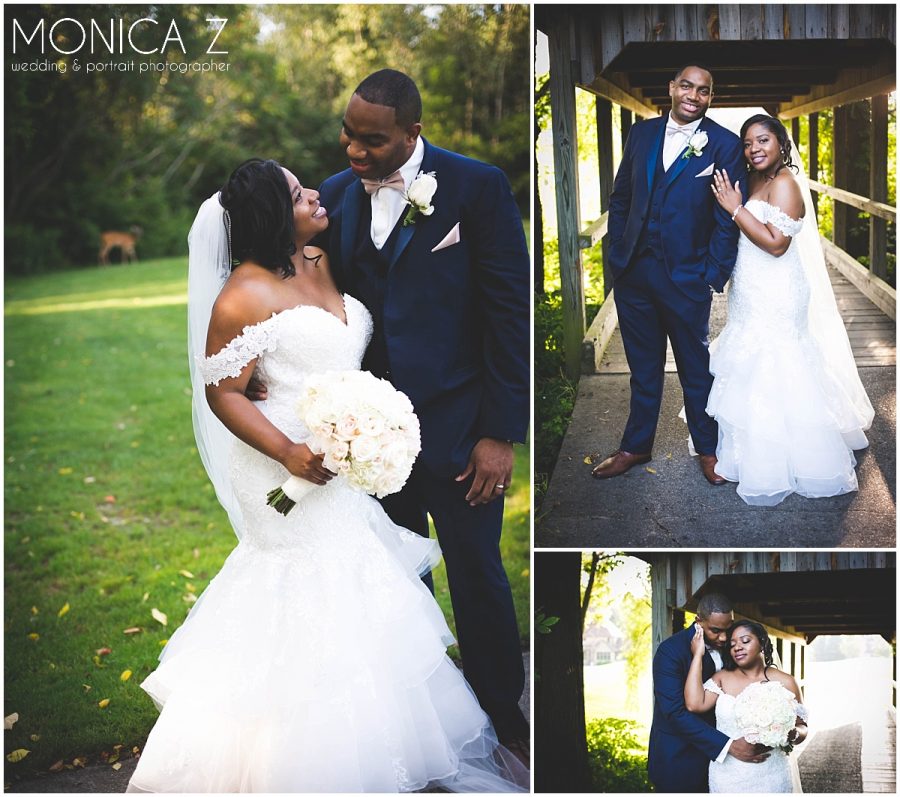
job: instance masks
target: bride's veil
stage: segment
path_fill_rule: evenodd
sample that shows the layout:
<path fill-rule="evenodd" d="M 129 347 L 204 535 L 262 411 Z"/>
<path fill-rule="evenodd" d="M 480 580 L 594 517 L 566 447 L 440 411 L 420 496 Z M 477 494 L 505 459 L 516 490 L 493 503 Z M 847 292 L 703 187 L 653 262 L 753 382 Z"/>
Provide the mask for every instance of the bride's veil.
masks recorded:
<path fill-rule="evenodd" d="M 795 162 L 799 170 L 797 177 L 806 209 L 805 222 L 795 240 L 810 288 L 809 330 L 818 348 L 835 389 L 839 390 L 843 399 L 840 403 L 841 416 L 836 419 L 851 448 L 858 449 L 867 447 L 867 441 L 861 432 L 869 428 L 874 417 L 874 409 L 861 382 L 846 330 L 838 308 L 826 266 L 805 166 L 794 142 Z"/>
<path fill-rule="evenodd" d="M 198 451 L 221 504 L 225 509 L 238 538 L 242 537 L 243 519 L 228 472 L 231 447 L 235 438 L 212 412 L 205 397 L 205 384 L 200 365 L 205 356 L 207 333 L 213 305 L 230 273 L 230 251 L 225 209 L 220 204 L 218 191 L 201 205 L 188 236 L 189 249 L 188 300 L 188 356 L 191 379 L 193 428 Z"/>

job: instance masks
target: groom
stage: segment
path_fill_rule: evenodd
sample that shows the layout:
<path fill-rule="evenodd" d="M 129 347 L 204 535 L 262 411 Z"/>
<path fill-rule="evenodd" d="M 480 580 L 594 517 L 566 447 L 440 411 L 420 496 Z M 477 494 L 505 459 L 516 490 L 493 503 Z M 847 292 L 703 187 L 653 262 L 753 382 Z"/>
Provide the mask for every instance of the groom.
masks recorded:
<path fill-rule="evenodd" d="M 742 738 L 732 740 L 715 728 L 714 712 L 694 714 L 687 710 L 684 700 L 684 687 L 692 660 L 691 643 L 695 631 L 694 624 L 661 642 L 653 658 L 654 709 L 648 749 L 648 765 L 649 777 L 657 792 L 680 793 L 708 793 L 708 767 L 710 761 L 722 762 L 729 754 L 745 762 L 758 763 L 767 757 L 768 748 L 748 742 Z M 724 595 L 712 593 L 701 598 L 697 606 L 696 624 L 702 628 L 707 649 L 702 665 L 702 678 L 704 682 L 722 667 L 722 652 L 727 642 L 727 630 L 733 621 L 732 605 Z"/>
<path fill-rule="evenodd" d="M 529 415 L 530 266 L 521 219 L 506 176 L 497 168 L 436 147 L 421 137 L 421 99 L 414 81 L 401 72 L 385 68 L 365 78 L 352 95 L 343 119 L 340 141 L 351 166 L 326 180 L 320 187 L 320 201 L 331 219 L 323 240 L 338 287 L 362 301 L 372 314 L 375 329 L 362 366 L 409 395 L 421 422 L 422 452 L 403 491 L 381 501 L 395 523 L 428 537 L 428 515 L 432 516 L 444 557 L 465 676 L 493 722 L 501 741 L 522 757 L 527 756 L 529 728 L 517 704 L 524 687 L 524 671 L 512 595 L 499 553 L 504 497 L 512 476 L 514 442 L 524 443 Z"/>
<path fill-rule="evenodd" d="M 634 466 L 650 460 L 663 393 L 667 337 L 671 343 L 683 392 L 688 428 L 705 477 L 713 486 L 726 483 L 715 471 L 718 424 L 704 412 L 713 380 L 709 370 L 708 333 L 712 290 L 722 292 L 735 264 L 738 230 L 731 217 L 715 202 L 711 189 L 714 170 L 725 169 L 733 179 L 745 170 L 739 138 L 704 116 L 713 97 L 713 77 L 707 68 L 691 64 L 680 69 L 668 86 L 672 106 L 668 115 L 639 123 L 630 131 L 610 199 L 608 261 L 615 279 L 615 302 L 625 351 L 631 374 L 630 414 L 619 449 L 592 470 L 594 477 L 604 479 L 619 476 Z"/>

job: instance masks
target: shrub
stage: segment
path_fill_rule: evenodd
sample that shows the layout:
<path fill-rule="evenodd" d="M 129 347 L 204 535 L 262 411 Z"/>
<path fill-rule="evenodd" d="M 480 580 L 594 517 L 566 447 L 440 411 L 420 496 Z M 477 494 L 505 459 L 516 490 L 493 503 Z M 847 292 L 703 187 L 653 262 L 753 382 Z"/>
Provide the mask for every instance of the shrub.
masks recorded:
<path fill-rule="evenodd" d="M 652 791 L 647 772 L 647 755 L 636 734 L 637 724 L 631 720 L 606 718 L 591 721 L 586 725 L 589 763 L 594 791 L 628 793 Z"/>

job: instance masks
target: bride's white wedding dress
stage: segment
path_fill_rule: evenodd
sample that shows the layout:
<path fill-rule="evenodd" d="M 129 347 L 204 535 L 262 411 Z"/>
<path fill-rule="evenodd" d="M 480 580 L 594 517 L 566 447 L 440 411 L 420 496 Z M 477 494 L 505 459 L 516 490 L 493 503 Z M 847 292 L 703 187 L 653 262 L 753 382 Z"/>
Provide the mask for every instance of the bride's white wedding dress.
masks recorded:
<path fill-rule="evenodd" d="M 710 370 L 714 377 L 706 412 L 717 420 L 719 428 L 716 472 L 730 481 L 738 483 L 737 492 L 746 503 L 773 506 L 794 492 L 807 497 L 833 496 L 858 489 L 853 450 L 866 447 L 865 422 L 861 422 L 844 387 L 811 334 L 809 322 L 810 288 L 796 240 L 780 258 L 766 253 L 741 233 L 728 299 L 728 319 L 725 329 L 711 347 Z M 756 198 L 746 201 L 744 210 L 793 238 L 799 233 L 805 221 L 791 219 L 778 208 Z"/>
<path fill-rule="evenodd" d="M 709 793 L 770 793 L 801 792 L 799 774 L 795 759 L 780 749 L 773 749 L 766 760 L 759 763 L 745 762 L 727 754 L 723 763 L 711 761 L 709 767 Z M 710 678 L 703 685 L 705 690 L 713 692 L 719 696 L 715 705 L 716 729 L 733 739 L 744 737 L 735 718 L 736 697 L 727 694 Z M 798 704 L 798 713 L 805 719 L 805 708 Z"/>
<path fill-rule="evenodd" d="M 437 786 L 454 791 L 506 791 L 527 789 L 527 772 L 498 744 L 492 726 L 460 672 L 445 654 L 453 640 L 438 606 L 419 577 L 439 560 L 438 544 L 392 524 L 377 501 L 337 478 L 306 495 L 286 517 L 266 505 L 266 494 L 288 477 L 284 467 L 245 444 L 235 442 L 230 463 L 231 478 L 243 518 L 243 538 L 164 649 L 159 667 L 141 684 L 162 710 L 129 785 L 129 791 L 176 792 L 398 792 Z M 367 309 L 352 297 L 345 297 L 346 323 L 319 307 L 297 306 L 249 328 L 201 366 L 207 383 L 235 375 L 254 358 L 269 395 L 259 409 L 295 442 L 309 436 L 293 409 L 308 374 L 358 368 L 373 327 Z"/>

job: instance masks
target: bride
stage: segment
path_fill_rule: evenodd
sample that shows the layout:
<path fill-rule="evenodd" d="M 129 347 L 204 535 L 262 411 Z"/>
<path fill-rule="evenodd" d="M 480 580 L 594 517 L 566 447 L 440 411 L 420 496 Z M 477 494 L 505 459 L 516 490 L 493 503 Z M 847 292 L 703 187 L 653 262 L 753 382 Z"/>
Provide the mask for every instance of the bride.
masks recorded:
<path fill-rule="evenodd" d="M 392 524 L 376 501 L 333 475 L 303 441 L 309 436 L 293 409 L 307 377 L 315 372 L 358 369 L 373 327 L 364 305 L 336 291 L 325 252 L 305 244 L 330 223 L 316 191 L 302 187 L 295 176 L 271 160 L 252 159 L 236 169 L 221 191 L 202 204 L 189 236 L 189 345 L 194 393 L 194 425 L 201 456 L 240 541 L 162 653 L 159 667 L 141 684 L 161 710 L 127 790 L 134 792 L 393 792 L 432 789 L 459 791 L 527 791 L 528 771 L 499 744 L 489 720 L 445 650 L 453 641 L 440 609 L 419 577 L 440 559 L 437 543 Z M 266 496 L 291 473 L 318 485 L 285 517 L 266 504 Z M 268 401 L 253 403 L 243 393 L 255 368 L 269 386 Z"/>
<path fill-rule="evenodd" d="M 692 659 L 684 689 L 685 706 L 693 713 L 705 713 L 715 708 L 716 728 L 733 739 L 745 737 L 735 717 L 736 700 L 743 691 L 761 683 L 779 684 L 786 700 L 796 699 L 795 728 L 788 733 L 788 741 L 792 746 L 801 743 L 807 736 L 806 712 L 798 685 L 791 675 L 772 668 L 773 648 L 765 628 L 754 621 L 741 620 L 734 623 L 728 631 L 728 643 L 723 652 L 723 668 L 702 684 L 702 660 L 707 647 L 699 624 L 691 645 Z M 709 765 L 709 792 L 772 793 L 800 791 L 799 777 L 786 752 L 780 749 L 772 749 L 765 760 L 759 763 L 746 762 L 727 754 L 721 763 L 712 760 Z"/>
<path fill-rule="evenodd" d="M 854 452 L 867 446 L 866 434 L 875 413 L 861 383 L 843 323 L 838 312 L 824 262 L 807 184 L 792 174 L 791 142 L 781 121 L 761 113 L 746 120 L 740 133 L 748 166 L 747 201 L 743 203 L 739 179 L 733 186 L 728 173 L 716 171 L 711 189 L 720 206 L 729 213 L 740 230 L 737 258 L 729 292 L 727 325 L 711 349 L 710 370 L 714 377 L 706 412 L 718 421 L 717 474 L 738 484 L 737 492 L 747 504 L 774 506 L 793 492 L 810 498 L 839 495 L 858 489 Z"/>

